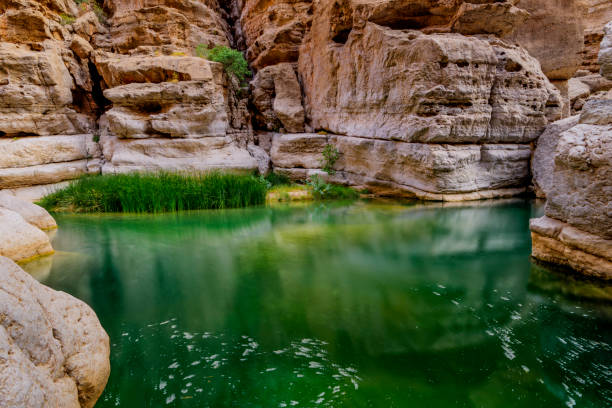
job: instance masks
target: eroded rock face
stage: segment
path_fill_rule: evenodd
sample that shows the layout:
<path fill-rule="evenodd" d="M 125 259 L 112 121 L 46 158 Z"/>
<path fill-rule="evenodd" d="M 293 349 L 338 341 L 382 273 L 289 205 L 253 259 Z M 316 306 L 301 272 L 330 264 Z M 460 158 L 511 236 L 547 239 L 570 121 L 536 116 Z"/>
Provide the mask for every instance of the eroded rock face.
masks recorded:
<path fill-rule="evenodd" d="M 257 168 L 257 161 L 246 149 L 252 138 L 246 99 L 236 91 L 238 84 L 224 74 L 221 64 L 195 56 L 198 45 L 210 48 L 217 45 L 228 45 L 233 40 L 221 8 L 216 1 L 202 2 L 189 0 L 177 1 L 160 0 L 131 2 L 109 1 L 111 36 L 114 53 L 95 52 L 95 63 L 105 85 L 104 95 L 113 105 L 100 120 L 100 139 L 103 152 L 102 173 L 150 170 L 178 170 L 201 171 L 220 168 L 231 170 L 252 170 Z"/>
<path fill-rule="evenodd" d="M 288 133 L 303 132 L 305 117 L 302 102 L 302 95 L 301 88 L 292 64 L 288 63 L 283 63 L 266 67 L 258 72 L 251 84 L 252 90 L 252 103 L 255 108 L 254 117 L 255 126 L 259 129 L 277 131 L 282 128 Z"/>
<path fill-rule="evenodd" d="M 0 256 L 0 349 L 0 406 L 8 408 L 28 407 L 35 408 L 50 408 L 93 407 L 104 388 L 110 372 L 109 355 L 109 339 L 92 310 L 84 303 L 65 293 L 55 291 L 39 283 L 8 258 Z"/>
<path fill-rule="evenodd" d="M 99 151 L 87 143 L 92 141 L 96 121 L 91 113 L 97 107 L 90 93 L 93 86 L 85 53 L 89 43 L 70 25 L 63 24 L 60 15 L 78 15 L 87 12 L 83 8 L 79 8 L 71 1 L 59 1 L 36 2 L 25 0 L 0 3 L 0 109 L 0 188 L 15 187 L 58 182 L 99 169 Z M 80 52 L 74 54 L 69 44 L 75 44 L 74 48 Z"/>
<path fill-rule="evenodd" d="M 592 73 L 598 73 L 600 69 L 600 64 L 598 61 L 598 55 L 600 50 L 600 46 L 605 34 L 604 27 L 608 22 L 612 20 L 612 3 L 608 0 L 582 0 L 583 5 L 584 37 L 584 47 L 582 53 L 582 63 L 581 70 Z"/>
<path fill-rule="evenodd" d="M 307 20 L 309 28 L 298 50 L 298 72 L 304 95 L 305 120 L 304 131 L 326 131 L 328 143 L 334 144 L 342 155 L 336 165 L 338 181 L 348 184 L 382 186 L 388 193 L 413 195 L 424 198 L 450 200 L 503 196 L 523 191 L 529 172 L 529 143 L 536 139 L 550 120 L 560 117 L 562 100 L 559 93 L 542 72 L 538 61 L 521 48 L 498 38 L 509 34 L 529 16 L 516 2 L 412 1 L 342 1 L 318 0 L 296 12 L 295 2 L 247 2 L 241 14 L 248 45 L 267 49 L 289 50 L 277 61 L 251 58 L 259 70 L 252 84 L 256 130 L 296 132 L 281 122 L 273 98 L 279 98 L 277 81 L 278 61 L 295 61 L 295 37 L 269 36 L 280 32 L 277 20 L 287 29 Z M 321 137 L 312 134 L 275 136 L 271 152 L 272 166 L 298 177 L 321 169 Z"/>
<path fill-rule="evenodd" d="M 580 272 L 606 279 L 612 279 L 612 98 L 606 99 L 591 99 L 585 104 L 577 124 L 562 132 L 559 136 L 554 154 L 554 168 L 552 172 L 552 180 L 546 193 L 547 201 L 545 212 L 546 216 L 532 221 L 531 225 L 534 257 L 543 261 L 568 266 Z M 607 41 L 602 44 L 601 58 L 602 72 L 606 75 L 612 61 L 606 60 Z M 612 38 L 612 29 L 607 33 Z M 550 126 L 561 127 L 557 123 Z"/>

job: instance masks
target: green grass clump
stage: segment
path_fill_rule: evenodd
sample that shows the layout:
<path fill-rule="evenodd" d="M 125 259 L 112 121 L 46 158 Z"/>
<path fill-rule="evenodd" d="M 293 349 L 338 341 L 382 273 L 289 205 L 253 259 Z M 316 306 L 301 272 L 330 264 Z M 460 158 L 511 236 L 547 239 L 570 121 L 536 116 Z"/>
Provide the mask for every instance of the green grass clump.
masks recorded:
<path fill-rule="evenodd" d="M 292 183 L 291 179 L 287 176 L 283 174 L 272 172 L 269 173 L 269 174 L 265 176 L 265 180 L 269 183 L 271 187 L 280 186 L 291 185 Z"/>
<path fill-rule="evenodd" d="M 268 185 L 260 179 L 251 175 L 240 175 L 215 172 L 200 174 L 170 173 L 161 172 L 144 174 L 137 173 L 94 176 L 85 176 L 73 182 L 67 187 L 43 198 L 38 204 L 52 211 L 157 213 L 186 210 L 236 208 L 264 204 Z"/>
<path fill-rule="evenodd" d="M 61 23 L 62 25 L 66 25 L 74 23 L 76 20 L 76 18 L 67 14 L 63 13 L 61 14 L 60 15 Z"/>
<path fill-rule="evenodd" d="M 356 199 L 359 197 L 359 193 L 355 190 L 349 187 L 327 183 L 319 175 L 313 175 L 308 179 L 307 184 L 312 190 L 313 197 L 318 200 L 341 199 Z"/>

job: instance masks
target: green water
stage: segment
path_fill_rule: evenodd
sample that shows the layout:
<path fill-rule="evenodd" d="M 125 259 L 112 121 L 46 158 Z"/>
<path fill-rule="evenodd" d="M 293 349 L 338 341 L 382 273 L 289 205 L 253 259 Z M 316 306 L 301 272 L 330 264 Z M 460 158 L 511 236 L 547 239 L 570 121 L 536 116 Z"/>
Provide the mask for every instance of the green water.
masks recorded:
<path fill-rule="evenodd" d="M 612 288 L 564 280 L 531 265 L 528 219 L 540 210 L 523 201 L 497 205 L 453 207 L 354 203 L 199 212 L 158 216 L 56 216 L 60 227 L 52 245 L 58 250 L 50 273 L 38 276 L 45 284 L 70 293 L 92 305 L 110 336 L 112 373 L 98 407 L 443 407 L 611 407 L 612 399 Z"/>

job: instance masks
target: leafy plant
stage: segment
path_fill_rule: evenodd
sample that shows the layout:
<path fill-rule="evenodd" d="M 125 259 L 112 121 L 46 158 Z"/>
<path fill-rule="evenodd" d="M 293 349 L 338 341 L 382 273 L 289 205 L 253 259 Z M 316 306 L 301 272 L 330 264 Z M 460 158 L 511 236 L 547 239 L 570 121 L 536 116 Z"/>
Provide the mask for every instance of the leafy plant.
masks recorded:
<path fill-rule="evenodd" d="M 74 23 L 76 20 L 77 19 L 73 16 L 63 13 L 61 14 L 60 15 L 61 23 L 62 25 L 66 25 Z"/>
<path fill-rule="evenodd" d="M 200 174 L 172 173 L 163 172 L 143 174 L 138 173 L 86 176 L 74 181 L 65 188 L 43 198 L 38 204 L 48 209 L 58 211 L 93 212 L 119 212 L 154 213 L 201 209 L 237 208 L 265 203 L 267 187 L 260 179 L 251 175 L 240 175 L 215 172 Z"/>
<path fill-rule="evenodd" d="M 240 51 L 232 49 L 226 46 L 216 46 L 209 50 L 205 45 L 201 44 L 196 47 L 195 53 L 198 57 L 205 58 L 211 61 L 220 62 L 224 67 L 225 71 L 228 75 L 236 78 L 240 83 L 244 82 L 246 76 L 250 75 L 248 64 L 243 55 Z"/>
<path fill-rule="evenodd" d="M 307 181 L 307 185 L 312 189 L 313 198 L 320 200 L 335 199 L 356 199 L 360 195 L 356 191 L 348 187 L 327 183 L 318 175 L 312 175 Z"/>
<path fill-rule="evenodd" d="M 333 167 L 339 158 L 340 154 L 336 147 L 331 144 L 326 144 L 326 145 L 322 153 L 323 157 L 321 165 L 323 170 L 327 173 L 331 175 L 335 174 Z"/>

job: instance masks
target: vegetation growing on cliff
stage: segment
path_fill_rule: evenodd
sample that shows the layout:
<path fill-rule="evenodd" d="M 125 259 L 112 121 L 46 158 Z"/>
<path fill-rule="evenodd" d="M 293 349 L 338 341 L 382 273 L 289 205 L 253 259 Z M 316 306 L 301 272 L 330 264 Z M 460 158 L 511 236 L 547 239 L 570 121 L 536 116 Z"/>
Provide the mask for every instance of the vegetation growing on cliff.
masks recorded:
<path fill-rule="evenodd" d="M 258 178 L 250 175 L 227 174 L 216 172 L 201 174 L 163 173 L 141 174 L 137 173 L 83 177 L 73 182 L 67 187 L 43 198 L 39 204 L 49 210 L 81 212 L 115 212 L 156 213 L 186 210 L 234 208 L 264 204 L 268 185 Z"/>
<path fill-rule="evenodd" d="M 333 167 L 340 156 L 338 149 L 334 145 L 330 144 L 326 144 L 326 145 L 322 153 L 323 157 L 321 165 L 323 170 L 327 173 L 331 175 L 335 174 Z"/>
<path fill-rule="evenodd" d="M 198 57 L 205 58 L 211 61 L 222 63 L 227 74 L 236 78 L 240 84 L 244 82 L 245 77 L 250 75 L 248 64 L 243 55 L 240 51 L 232 49 L 226 46 L 216 46 L 209 50 L 204 44 L 201 44 L 196 47 L 196 54 Z"/>

